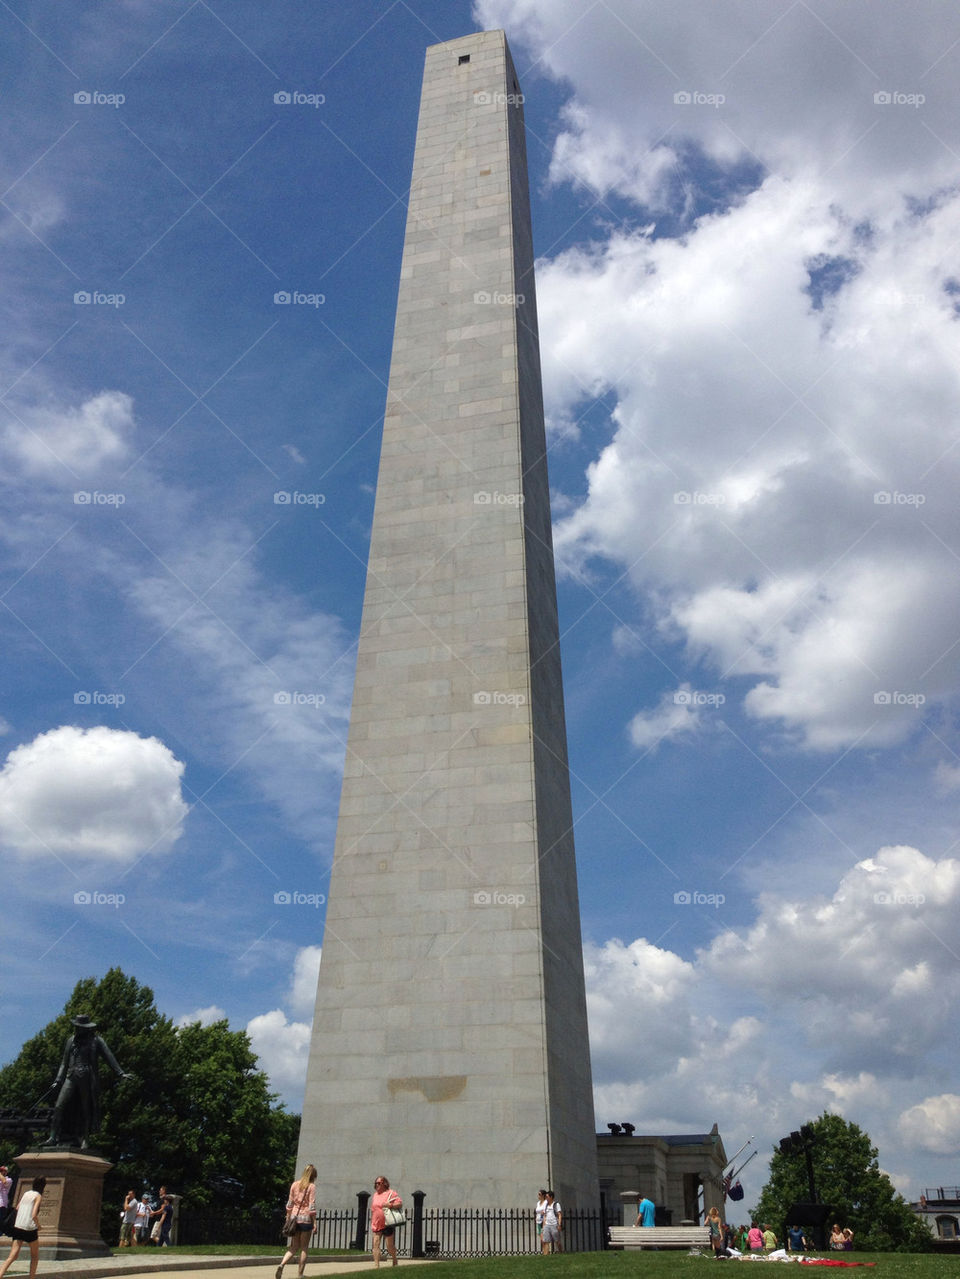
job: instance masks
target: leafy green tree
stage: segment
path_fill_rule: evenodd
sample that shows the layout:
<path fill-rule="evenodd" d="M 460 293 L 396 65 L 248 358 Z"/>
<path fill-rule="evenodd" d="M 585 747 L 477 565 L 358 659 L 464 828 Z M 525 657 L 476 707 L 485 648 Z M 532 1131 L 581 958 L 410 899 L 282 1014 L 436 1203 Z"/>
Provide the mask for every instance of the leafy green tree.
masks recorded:
<path fill-rule="evenodd" d="M 930 1248 L 930 1235 L 877 1164 L 877 1151 L 861 1128 L 837 1115 L 825 1112 L 809 1126 L 814 1130 L 810 1148 L 817 1199 L 831 1208 L 831 1220 L 853 1230 L 855 1248 L 879 1251 L 924 1251 Z M 752 1213 L 754 1220 L 770 1222 L 781 1234 L 790 1204 L 809 1201 L 806 1159 L 802 1151 L 783 1152 L 775 1148 L 771 1161 L 770 1176 Z"/>
<path fill-rule="evenodd" d="M 17 1059 L 0 1069 L 0 1105 L 26 1112 L 34 1103 L 53 1104 L 52 1086 L 75 1015 L 89 1013 L 122 1068 L 134 1077 L 120 1081 L 102 1066 L 102 1124 L 90 1145 L 114 1164 L 105 1181 L 102 1229 L 108 1242 L 116 1235 L 120 1208 L 127 1189 L 155 1191 L 162 1183 L 182 1196 L 191 1210 L 213 1209 L 236 1222 L 267 1220 L 279 1213 L 293 1173 L 300 1119 L 278 1105 L 244 1031 L 231 1031 L 226 1020 L 205 1027 L 195 1023 L 179 1029 L 156 1009 L 152 991 L 115 967 L 100 980 L 86 978 L 78 982 L 61 1015 L 25 1044 Z M 0 1144 L 1 1161 L 11 1163 L 20 1151 L 10 1142 Z"/>

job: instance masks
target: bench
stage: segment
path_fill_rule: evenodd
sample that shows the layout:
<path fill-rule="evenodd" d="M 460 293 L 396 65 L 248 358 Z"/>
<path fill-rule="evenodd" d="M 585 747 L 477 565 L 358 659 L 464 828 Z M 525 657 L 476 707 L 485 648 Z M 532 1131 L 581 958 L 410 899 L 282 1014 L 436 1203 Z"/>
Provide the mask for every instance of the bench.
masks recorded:
<path fill-rule="evenodd" d="M 615 1249 L 680 1248 L 710 1247 L 709 1226 L 662 1226 L 658 1227 L 616 1226 L 608 1226 L 610 1247 Z"/>

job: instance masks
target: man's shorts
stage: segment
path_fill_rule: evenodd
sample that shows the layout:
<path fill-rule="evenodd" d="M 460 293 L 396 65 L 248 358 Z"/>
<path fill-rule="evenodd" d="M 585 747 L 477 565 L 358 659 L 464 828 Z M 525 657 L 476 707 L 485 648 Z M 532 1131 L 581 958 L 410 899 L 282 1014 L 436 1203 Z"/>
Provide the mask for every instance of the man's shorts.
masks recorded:
<path fill-rule="evenodd" d="M 556 1243 L 560 1241 L 560 1233 L 556 1224 L 552 1222 L 545 1222 L 542 1229 L 541 1240 L 547 1243 Z"/>

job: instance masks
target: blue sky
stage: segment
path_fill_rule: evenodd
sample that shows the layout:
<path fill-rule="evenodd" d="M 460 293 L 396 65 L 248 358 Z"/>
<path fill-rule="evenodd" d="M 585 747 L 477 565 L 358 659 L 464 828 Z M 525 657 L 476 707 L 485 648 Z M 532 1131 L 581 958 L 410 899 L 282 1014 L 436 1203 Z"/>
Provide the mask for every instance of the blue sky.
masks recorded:
<path fill-rule="evenodd" d="M 960 16 L 942 4 L 759 3 L 542 0 L 326 5 L 117 0 L 82 7 L 14 0 L 0 8 L 5 83 L 0 218 L 3 535 L 0 829 L 5 876 L 2 1060 L 59 1011 L 75 980 L 117 965 L 154 988 L 160 1008 L 175 1019 L 224 1015 L 249 1033 L 280 1095 L 299 1106 L 350 700 L 424 47 L 480 27 L 506 27 L 525 94 L 570 746 L 598 1122 L 631 1120 L 643 1131 L 703 1130 L 717 1120 L 731 1152 L 753 1133 L 762 1149 L 826 1106 L 867 1127 L 905 1194 L 943 1181 L 960 1134 L 956 1057 L 958 740 L 957 295 Z M 754 1196 L 766 1170 L 759 1157 L 744 1182 Z"/>

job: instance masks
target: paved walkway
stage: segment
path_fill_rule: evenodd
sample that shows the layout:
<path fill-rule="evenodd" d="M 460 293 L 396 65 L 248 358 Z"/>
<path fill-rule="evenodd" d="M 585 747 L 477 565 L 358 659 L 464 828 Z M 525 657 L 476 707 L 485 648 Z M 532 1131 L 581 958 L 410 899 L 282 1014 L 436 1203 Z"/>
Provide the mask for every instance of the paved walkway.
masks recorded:
<path fill-rule="evenodd" d="M 259 1256 L 205 1256 L 198 1254 L 185 1254 L 165 1256 L 150 1255 L 152 1249 L 140 1256 L 124 1253 L 111 1256 L 76 1260 L 39 1260 L 38 1279 L 53 1275 L 83 1279 L 113 1279 L 118 1276 L 160 1274 L 172 1271 L 178 1279 L 213 1279 L 209 1271 L 220 1269 L 229 1271 L 222 1279 L 270 1279 L 282 1255 L 279 1251 L 275 1257 Z M 353 1272 L 375 1271 L 370 1253 L 358 1253 L 353 1257 L 327 1256 L 311 1257 L 306 1266 L 305 1279 L 325 1279 L 329 1275 Z M 29 1250 L 25 1246 L 7 1273 L 8 1277 L 24 1275 L 29 1271 Z M 296 1263 L 288 1263 L 284 1270 L 284 1279 L 297 1279 Z M 418 1264 L 406 1258 L 399 1258 L 398 1267 Z M 388 1279 L 389 1265 L 382 1264 L 383 1279 Z M 5 1253 L 0 1250 L 0 1262 Z"/>

